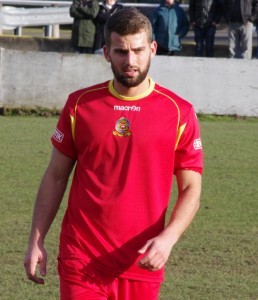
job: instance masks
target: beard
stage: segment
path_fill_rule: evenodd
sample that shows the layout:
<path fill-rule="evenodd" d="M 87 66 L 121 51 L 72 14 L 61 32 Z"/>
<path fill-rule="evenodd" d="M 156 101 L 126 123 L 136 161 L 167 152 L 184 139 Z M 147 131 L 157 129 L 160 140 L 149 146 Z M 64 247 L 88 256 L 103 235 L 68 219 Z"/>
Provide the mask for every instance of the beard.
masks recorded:
<path fill-rule="evenodd" d="M 146 79 L 150 66 L 150 57 L 146 65 L 143 69 L 144 70 L 139 70 L 137 67 L 138 75 L 134 77 L 130 77 L 126 76 L 118 71 L 118 70 L 114 65 L 112 61 L 111 62 L 111 68 L 113 72 L 114 76 L 118 82 L 122 84 L 123 86 L 128 88 L 135 87 L 139 85 Z M 135 69 L 133 68 L 135 67 L 131 66 L 132 69 Z M 127 69 L 129 68 L 131 67 L 127 67 Z"/>

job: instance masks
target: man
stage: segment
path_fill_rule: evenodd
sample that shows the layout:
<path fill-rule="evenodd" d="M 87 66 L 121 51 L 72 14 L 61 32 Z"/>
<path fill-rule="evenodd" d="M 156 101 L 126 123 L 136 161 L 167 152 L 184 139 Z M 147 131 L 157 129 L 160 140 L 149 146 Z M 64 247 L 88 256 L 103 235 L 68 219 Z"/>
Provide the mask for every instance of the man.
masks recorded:
<path fill-rule="evenodd" d="M 162 0 L 160 6 L 156 8 L 153 14 L 152 19 L 153 33 L 153 37 L 157 43 L 157 55 L 168 55 L 170 56 L 175 54 L 175 52 L 179 52 L 182 49 L 181 40 L 184 36 L 185 37 L 188 32 L 189 28 L 189 22 L 186 14 L 184 10 L 179 5 L 176 1 L 172 0 Z"/>
<path fill-rule="evenodd" d="M 98 0 L 74 0 L 70 8 L 70 16 L 74 18 L 74 21 L 72 25 L 71 43 L 75 51 L 76 52 L 82 54 L 93 54 L 94 38 L 96 29 L 95 27 L 94 20 L 99 10 L 99 5 Z"/>
<path fill-rule="evenodd" d="M 69 97 L 52 138 L 53 150 L 51 159 L 38 191 L 34 212 L 29 244 L 24 264 L 28 278 L 39 284 L 45 283 L 36 273 L 36 266 L 39 265 L 41 275 L 46 275 L 46 251 L 44 245 L 44 239 L 56 214 L 65 190 L 70 173 L 76 163 L 67 209 L 62 225 L 58 263 L 61 299 L 102 299 L 130 300 L 135 299 L 158 299 L 159 290 L 163 278 L 164 266 L 173 247 L 193 219 L 198 209 L 201 189 L 202 153 L 198 123 L 192 105 L 183 100 L 172 92 L 156 84 L 148 76 L 150 61 L 156 51 L 156 42 L 152 40 L 152 29 L 149 19 L 134 9 L 125 9 L 111 16 L 106 25 L 104 54 L 114 73 L 114 80 L 106 82 L 74 92 Z M 165 217 L 169 199 L 173 174 L 177 177 L 179 195 L 169 223 L 164 227 Z"/>
<path fill-rule="evenodd" d="M 107 21 L 110 16 L 124 8 L 121 4 L 117 3 L 117 0 L 104 0 L 100 6 L 98 14 L 95 19 L 96 29 L 95 39 L 94 46 L 94 52 L 97 54 L 103 54 L 103 47 L 105 43 L 104 32 L 104 28 Z"/>
<path fill-rule="evenodd" d="M 255 58 L 257 58 L 258 60 L 258 16 L 254 24 L 256 33 L 256 39 L 257 43 L 255 44 L 257 44 L 255 54 Z"/>
<path fill-rule="evenodd" d="M 219 22 L 223 12 L 223 5 L 222 0 L 190 0 L 189 5 L 189 14 L 190 22 L 193 26 L 195 38 L 195 57 L 201 57 L 205 56 L 208 57 L 214 57 L 214 42 L 216 31 L 217 26 Z"/>
<path fill-rule="evenodd" d="M 225 0 L 225 18 L 228 24 L 229 28 L 229 52 L 230 58 L 252 59 L 252 43 L 253 27 L 253 23 L 258 16 L 258 0 Z"/>

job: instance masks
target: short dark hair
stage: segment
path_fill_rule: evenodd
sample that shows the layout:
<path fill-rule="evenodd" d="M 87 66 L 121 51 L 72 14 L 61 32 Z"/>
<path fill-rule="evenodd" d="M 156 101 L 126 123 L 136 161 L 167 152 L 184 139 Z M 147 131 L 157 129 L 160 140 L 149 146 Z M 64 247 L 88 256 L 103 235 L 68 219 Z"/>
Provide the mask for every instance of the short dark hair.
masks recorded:
<path fill-rule="evenodd" d="M 126 8 L 112 15 L 108 20 L 105 26 L 104 32 L 105 36 L 105 41 L 107 46 L 110 46 L 111 42 L 111 37 L 112 31 L 122 36 L 131 35 L 144 31 L 146 32 L 148 42 L 151 43 L 152 41 L 152 26 L 150 20 L 136 8 Z"/>

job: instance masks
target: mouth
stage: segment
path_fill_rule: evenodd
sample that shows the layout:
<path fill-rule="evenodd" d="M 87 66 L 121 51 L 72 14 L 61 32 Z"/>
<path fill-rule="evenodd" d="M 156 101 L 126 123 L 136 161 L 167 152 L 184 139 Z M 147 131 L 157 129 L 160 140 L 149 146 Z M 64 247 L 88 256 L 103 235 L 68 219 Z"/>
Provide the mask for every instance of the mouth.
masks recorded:
<path fill-rule="evenodd" d="M 123 71 L 126 77 L 134 77 L 138 71 L 138 70 L 139 69 L 135 68 L 130 67 L 132 68 L 125 68 Z"/>

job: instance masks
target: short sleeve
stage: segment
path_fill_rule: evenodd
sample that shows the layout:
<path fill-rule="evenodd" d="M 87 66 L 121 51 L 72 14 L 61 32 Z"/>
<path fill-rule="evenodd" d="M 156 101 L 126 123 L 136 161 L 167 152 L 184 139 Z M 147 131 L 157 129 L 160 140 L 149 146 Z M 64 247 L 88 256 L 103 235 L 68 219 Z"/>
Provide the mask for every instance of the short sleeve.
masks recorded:
<path fill-rule="evenodd" d="M 57 148 L 60 152 L 74 160 L 76 160 L 77 157 L 77 153 L 73 137 L 73 130 L 72 126 L 73 122 L 72 121 L 74 117 L 74 109 L 73 100 L 72 102 L 69 98 L 67 102 L 63 109 L 57 124 L 57 126 L 51 138 L 51 139 L 53 146 Z"/>
<path fill-rule="evenodd" d="M 175 153 L 175 167 L 174 171 L 181 169 L 192 170 L 197 172 L 202 173 L 203 165 L 203 152 L 199 125 L 197 117 L 192 106 L 191 107 L 186 114 L 181 117 L 180 124 L 178 131 L 178 139 L 176 148 Z"/>

